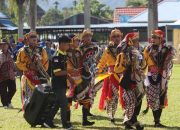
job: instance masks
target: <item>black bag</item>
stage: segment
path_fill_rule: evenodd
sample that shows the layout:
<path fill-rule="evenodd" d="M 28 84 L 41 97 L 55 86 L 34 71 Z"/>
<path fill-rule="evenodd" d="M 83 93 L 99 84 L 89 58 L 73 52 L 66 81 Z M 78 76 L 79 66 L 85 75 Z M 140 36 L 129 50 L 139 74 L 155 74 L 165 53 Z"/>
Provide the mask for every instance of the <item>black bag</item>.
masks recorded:
<path fill-rule="evenodd" d="M 37 125 L 42 125 L 42 123 L 46 120 L 44 119 L 48 119 L 49 113 L 55 105 L 56 103 L 56 99 L 55 95 L 50 87 L 45 84 L 41 84 L 43 85 L 37 85 L 35 89 L 30 100 L 30 101 L 25 109 L 24 117 L 27 122 L 33 127 L 35 127 Z"/>
<path fill-rule="evenodd" d="M 136 84 L 136 82 L 131 80 L 131 71 L 132 73 L 131 68 L 130 66 L 128 67 L 127 68 L 122 78 L 120 83 L 119 84 L 120 86 L 126 90 L 129 90 L 130 88 L 131 83 L 132 84 Z"/>

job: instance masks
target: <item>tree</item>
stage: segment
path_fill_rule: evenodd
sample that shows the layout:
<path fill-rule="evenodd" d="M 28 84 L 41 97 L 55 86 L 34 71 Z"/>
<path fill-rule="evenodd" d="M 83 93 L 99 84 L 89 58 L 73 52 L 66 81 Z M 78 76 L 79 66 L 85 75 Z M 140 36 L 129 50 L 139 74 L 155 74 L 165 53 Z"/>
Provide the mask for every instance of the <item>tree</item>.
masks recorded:
<path fill-rule="evenodd" d="M 135 7 L 146 6 L 148 2 L 148 0 L 126 0 L 126 5 L 131 7 Z"/>
<path fill-rule="evenodd" d="M 0 11 L 4 13 L 6 12 L 6 9 L 5 0 L 0 0 Z"/>
<path fill-rule="evenodd" d="M 37 0 L 29 0 L 29 6 L 30 4 L 29 8 L 30 6 L 29 11 L 29 19 L 30 29 L 31 31 L 35 31 L 36 29 L 37 15 Z"/>
<path fill-rule="evenodd" d="M 73 8 L 72 7 L 70 8 L 63 7 L 65 8 L 62 9 L 63 19 L 65 19 L 73 15 L 75 14 L 73 13 L 75 13 Z"/>
<path fill-rule="evenodd" d="M 63 19 L 63 13 L 62 15 L 61 11 L 57 10 L 59 9 L 52 8 L 51 9 L 50 8 L 46 14 L 42 16 L 40 23 L 40 25 L 51 25 L 58 22 L 62 19 Z"/>
<path fill-rule="evenodd" d="M 86 29 L 89 28 L 90 28 L 91 20 L 91 11 L 90 4 L 91 0 L 84 0 L 84 24 Z"/>
<path fill-rule="evenodd" d="M 23 25 L 24 11 L 23 2 L 24 4 L 25 0 L 8 0 L 8 10 L 10 14 L 12 19 L 13 19 L 13 23 L 14 21 L 18 26 L 18 38 L 22 38 L 23 36 Z"/>
<path fill-rule="evenodd" d="M 157 0 L 149 0 L 148 5 L 148 41 L 151 37 L 151 35 L 152 31 L 158 28 L 158 9 L 157 8 L 158 4 Z"/>
<path fill-rule="evenodd" d="M 16 0 L 16 3 L 18 7 L 18 38 L 22 38 L 23 36 L 23 16 L 24 18 L 23 9 L 23 2 L 24 4 L 25 0 Z"/>
<path fill-rule="evenodd" d="M 112 19 L 113 15 L 112 16 L 113 12 L 110 8 L 104 4 L 102 4 L 97 0 L 92 0 L 90 1 L 91 11 L 91 15 L 92 15 L 103 18 L 108 19 Z M 76 13 L 80 13 L 84 12 L 84 0 L 80 0 L 76 6 L 74 7 L 76 12 Z"/>

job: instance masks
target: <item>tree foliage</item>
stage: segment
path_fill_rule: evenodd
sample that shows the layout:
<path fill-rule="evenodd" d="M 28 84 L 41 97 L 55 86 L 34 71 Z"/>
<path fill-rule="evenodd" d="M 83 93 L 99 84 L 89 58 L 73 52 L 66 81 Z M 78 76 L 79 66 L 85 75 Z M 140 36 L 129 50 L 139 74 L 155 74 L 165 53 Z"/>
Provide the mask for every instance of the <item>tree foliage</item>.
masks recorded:
<path fill-rule="evenodd" d="M 51 24 L 56 23 L 71 16 L 79 13 L 83 13 L 84 11 L 84 0 L 80 0 L 77 2 L 74 1 L 73 5 L 75 6 L 68 8 L 66 7 L 61 10 L 63 11 L 59 11 L 57 8 L 53 8 L 51 9 L 41 18 L 40 25 L 53 25 Z M 112 16 L 113 12 L 110 8 L 104 4 L 101 4 L 99 1 L 95 0 L 91 0 L 91 15 L 92 15 L 102 18 L 108 19 L 112 19 L 113 15 Z"/>
<path fill-rule="evenodd" d="M 91 0 L 91 4 L 90 2 L 91 8 L 91 15 L 92 15 L 103 18 L 108 19 L 112 19 L 113 15 L 112 16 L 113 12 L 110 8 L 110 7 L 106 5 L 101 3 L 97 0 Z M 75 8 L 75 12 L 77 13 L 81 13 L 84 12 L 84 0 L 80 0 L 74 8 Z"/>
<path fill-rule="evenodd" d="M 146 6 L 148 2 L 148 0 L 127 0 L 126 3 L 127 6 L 134 7 L 139 7 Z"/>
<path fill-rule="evenodd" d="M 51 24 L 56 23 L 63 19 L 63 14 L 62 14 L 60 10 L 59 12 L 59 10 L 55 8 L 52 8 L 47 11 L 49 12 L 46 12 L 46 14 L 42 16 L 40 23 L 40 25 L 53 25 Z"/>

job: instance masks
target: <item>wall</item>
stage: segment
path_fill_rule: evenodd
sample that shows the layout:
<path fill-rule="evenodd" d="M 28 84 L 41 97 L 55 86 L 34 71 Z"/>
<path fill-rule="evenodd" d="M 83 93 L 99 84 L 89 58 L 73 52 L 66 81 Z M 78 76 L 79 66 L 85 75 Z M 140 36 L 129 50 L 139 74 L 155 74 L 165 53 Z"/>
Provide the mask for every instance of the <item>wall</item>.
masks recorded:
<path fill-rule="evenodd" d="M 175 58 L 174 62 L 176 63 L 180 63 L 180 29 L 174 29 L 173 32 L 173 45 L 177 52 L 176 58 Z"/>

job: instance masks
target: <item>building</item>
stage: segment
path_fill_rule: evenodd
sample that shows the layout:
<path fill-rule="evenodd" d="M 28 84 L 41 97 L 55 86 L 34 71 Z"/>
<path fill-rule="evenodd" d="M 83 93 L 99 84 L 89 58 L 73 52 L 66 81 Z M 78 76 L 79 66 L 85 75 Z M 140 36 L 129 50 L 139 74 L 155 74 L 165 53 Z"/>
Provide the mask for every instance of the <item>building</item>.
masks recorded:
<path fill-rule="evenodd" d="M 84 13 L 80 13 L 75 15 L 74 15 L 70 17 L 58 22 L 59 23 L 52 24 L 55 25 L 84 25 Z M 99 24 L 112 23 L 112 21 L 105 19 L 104 19 L 94 16 L 91 15 L 91 24 Z"/>
<path fill-rule="evenodd" d="M 5 13 L 0 12 L 0 29 L 4 29 L 2 28 L 6 29 L 11 30 L 15 29 L 16 25 L 11 21 L 9 17 L 4 14 Z"/>
<path fill-rule="evenodd" d="M 171 29 L 173 33 L 173 45 L 175 49 L 176 47 L 176 52 L 177 50 L 176 55 L 176 59 L 173 61 L 176 63 L 180 63 L 180 20 L 178 20 L 175 22 L 167 25 L 167 27 L 170 31 Z"/>
<path fill-rule="evenodd" d="M 147 7 L 119 7 L 115 9 L 114 12 L 113 23 L 120 23 L 118 22 L 123 23 L 127 23 L 129 19 L 137 15 L 147 9 Z"/>
<path fill-rule="evenodd" d="M 180 0 L 165 0 L 161 2 L 158 5 L 158 19 L 159 23 L 172 23 L 180 19 L 180 15 L 177 15 L 178 12 L 180 12 Z M 139 14 L 129 20 L 130 23 L 147 23 L 148 21 L 148 9 L 146 9 L 146 10 Z"/>

